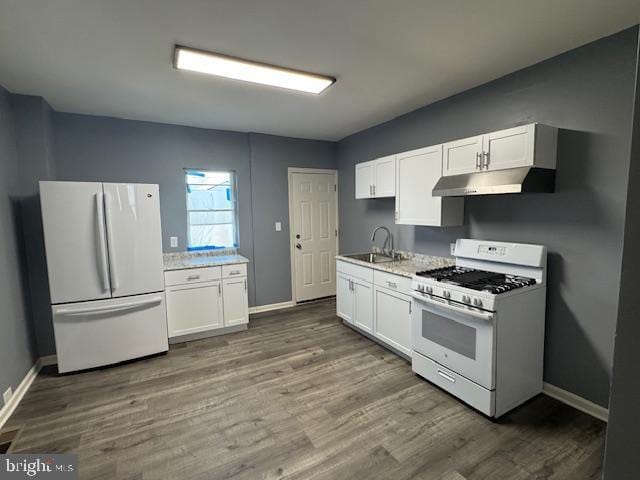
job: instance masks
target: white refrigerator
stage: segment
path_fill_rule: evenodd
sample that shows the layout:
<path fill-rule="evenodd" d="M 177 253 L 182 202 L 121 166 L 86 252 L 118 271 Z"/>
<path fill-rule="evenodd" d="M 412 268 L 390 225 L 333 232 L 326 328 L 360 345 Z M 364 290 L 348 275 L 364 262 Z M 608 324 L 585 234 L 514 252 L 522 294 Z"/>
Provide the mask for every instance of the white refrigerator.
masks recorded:
<path fill-rule="evenodd" d="M 58 367 L 59 372 L 67 372 L 107 365 L 168 350 L 163 270 L 162 241 L 158 185 L 87 182 L 41 181 L 40 186 L 41 203 Z"/>

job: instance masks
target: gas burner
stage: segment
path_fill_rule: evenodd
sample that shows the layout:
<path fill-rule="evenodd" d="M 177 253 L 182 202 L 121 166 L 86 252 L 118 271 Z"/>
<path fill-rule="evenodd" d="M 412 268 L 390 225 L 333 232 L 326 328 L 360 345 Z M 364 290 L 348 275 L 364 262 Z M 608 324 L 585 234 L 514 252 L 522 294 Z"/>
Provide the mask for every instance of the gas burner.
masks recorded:
<path fill-rule="evenodd" d="M 504 274 L 463 267 L 451 266 L 417 273 L 418 276 L 432 279 L 444 283 L 455 285 L 474 290 L 497 294 L 535 284 L 537 280 L 530 278 Z"/>

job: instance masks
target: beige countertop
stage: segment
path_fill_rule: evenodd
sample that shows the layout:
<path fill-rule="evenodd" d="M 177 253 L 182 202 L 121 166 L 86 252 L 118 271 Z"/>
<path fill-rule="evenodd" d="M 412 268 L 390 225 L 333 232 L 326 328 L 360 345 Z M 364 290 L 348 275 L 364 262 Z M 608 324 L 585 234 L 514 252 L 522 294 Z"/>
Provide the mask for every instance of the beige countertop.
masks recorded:
<path fill-rule="evenodd" d="M 455 264 L 452 258 L 418 254 L 410 252 L 398 252 L 402 258 L 394 262 L 372 263 L 358 260 L 341 255 L 335 256 L 336 260 L 347 262 L 366 267 L 411 278 L 419 271 L 432 270 L 438 268 L 446 267 Z"/>
<path fill-rule="evenodd" d="M 250 263 L 247 258 L 236 253 L 236 249 L 225 249 L 225 250 L 205 252 L 188 252 L 164 253 L 164 270 L 166 271 L 209 267 L 235 264 Z"/>

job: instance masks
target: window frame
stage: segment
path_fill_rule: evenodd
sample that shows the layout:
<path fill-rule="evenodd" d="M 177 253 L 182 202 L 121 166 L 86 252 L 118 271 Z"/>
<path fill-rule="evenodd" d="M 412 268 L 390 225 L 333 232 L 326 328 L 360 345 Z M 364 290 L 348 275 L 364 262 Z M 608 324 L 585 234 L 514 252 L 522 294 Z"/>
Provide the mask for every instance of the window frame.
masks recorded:
<path fill-rule="evenodd" d="M 184 168 L 183 172 L 185 199 L 187 218 L 187 251 L 191 252 L 221 250 L 231 248 L 238 248 L 239 242 L 238 209 L 237 174 L 235 170 L 194 168 Z M 209 173 L 225 173 L 230 175 L 231 196 L 230 200 L 232 205 L 232 209 L 219 209 L 193 210 L 189 209 L 189 185 L 203 185 L 201 184 L 190 184 L 187 177 L 190 172 Z M 213 246 L 191 247 L 191 231 L 190 212 L 228 212 L 232 211 L 233 242 L 233 246 Z M 207 225 L 225 225 L 223 224 L 204 224 Z"/>

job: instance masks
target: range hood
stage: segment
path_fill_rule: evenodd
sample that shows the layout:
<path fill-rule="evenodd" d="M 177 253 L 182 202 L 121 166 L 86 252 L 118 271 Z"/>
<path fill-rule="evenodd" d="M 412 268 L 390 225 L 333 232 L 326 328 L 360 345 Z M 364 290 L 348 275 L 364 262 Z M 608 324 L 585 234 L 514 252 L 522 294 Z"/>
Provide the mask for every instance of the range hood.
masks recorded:
<path fill-rule="evenodd" d="M 433 196 L 444 197 L 499 194 L 516 193 L 549 193 L 554 191 L 555 169 L 528 167 L 520 167 L 518 168 L 480 172 L 441 177 L 433 189 Z"/>

